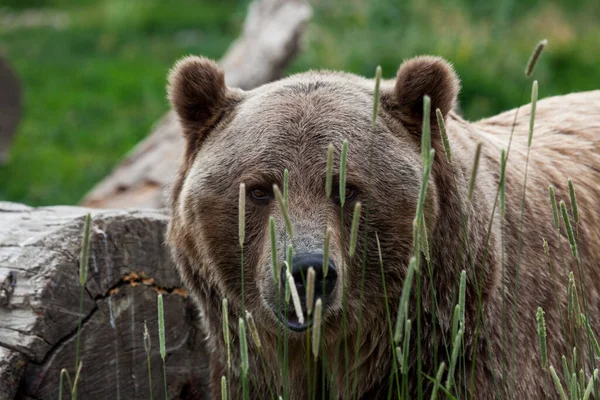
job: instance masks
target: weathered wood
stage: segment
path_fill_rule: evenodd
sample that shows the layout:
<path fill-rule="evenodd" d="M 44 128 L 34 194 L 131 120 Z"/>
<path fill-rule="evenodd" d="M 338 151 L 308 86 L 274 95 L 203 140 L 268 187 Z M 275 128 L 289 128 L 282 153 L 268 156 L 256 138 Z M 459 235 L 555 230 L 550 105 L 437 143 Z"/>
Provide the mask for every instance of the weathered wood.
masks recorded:
<path fill-rule="evenodd" d="M 306 0 L 256 0 L 250 4 L 241 37 L 233 43 L 220 62 L 225 72 L 226 81 L 229 86 L 245 89 L 251 89 L 280 77 L 288 63 L 299 52 L 300 40 L 306 24 L 311 15 L 311 8 Z M 159 122 L 148 137 L 138 144 L 115 169 L 111 174 L 90 191 L 82 201 L 83 206 L 98 208 L 146 207 L 159 208 L 164 205 L 162 188 L 171 181 L 179 166 L 184 146 L 177 119 L 173 112 L 169 112 Z"/>
<path fill-rule="evenodd" d="M 21 118 L 22 110 L 22 91 L 20 81 L 16 73 L 10 66 L 7 60 L 0 54 L 0 165 L 5 164 L 9 159 L 11 144 Z"/>
<path fill-rule="evenodd" d="M 164 243 L 164 230 L 169 216 L 158 210 L 124 211 L 92 211 L 92 229 L 87 280 L 84 288 L 83 313 L 79 313 L 80 294 L 79 275 L 79 259 L 85 215 L 89 210 L 77 207 L 52 207 L 35 209 L 12 203 L 0 203 L 0 400 L 19 398 L 56 399 L 58 395 L 60 370 L 65 367 L 74 376 L 75 351 L 79 316 L 83 317 L 80 352 L 83 365 L 79 385 L 79 399 L 148 399 L 149 384 L 142 325 L 147 321 L 152 343 L 151 362 L 154 397 L 163 398 L 162 362 L 159 352 L 157 320 L 157 293 L 164 293 L 167 351 L 166 364 L 169 398 L 179 398 L 182 393 L 189 395 L 193 383 L 194 392 L 191 398 L 203 399 L 203 388 L 207 378 L 207 359 L 202 336 L 196 325 L 197 313 L 181 284 Z"/>

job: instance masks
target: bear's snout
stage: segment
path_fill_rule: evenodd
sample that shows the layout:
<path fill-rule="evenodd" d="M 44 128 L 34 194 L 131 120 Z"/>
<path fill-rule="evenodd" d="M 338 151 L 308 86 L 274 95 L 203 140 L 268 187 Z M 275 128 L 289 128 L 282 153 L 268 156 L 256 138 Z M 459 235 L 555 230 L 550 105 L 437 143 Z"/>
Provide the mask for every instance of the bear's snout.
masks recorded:
<path fill-rule="evenodd" d="M 307 304 L 307 282 L 308 270 L 312 267 L 315 272 L 313 306 L 317 299 L 321 298 L 325 308 L 335 290 L 338 274 L 334 262 L 329 258 L 325 264 L 323 253 L 308 253 L 294 256 L 292 263 L 292 267 L 291 274 L 294 279 L 295 286 L 298 293 L 304 314 L 306 316 Z M 303 331 L 309 327 L 311 321 L 307 321 L 303 324 L 299 323 L 293 308 L 280 316 L 289 328 L 295 331 Z M 285 287 L 285 283 L 287 280 L 287 269 L 285 264 L 281 272 L 282 294 Z"/>

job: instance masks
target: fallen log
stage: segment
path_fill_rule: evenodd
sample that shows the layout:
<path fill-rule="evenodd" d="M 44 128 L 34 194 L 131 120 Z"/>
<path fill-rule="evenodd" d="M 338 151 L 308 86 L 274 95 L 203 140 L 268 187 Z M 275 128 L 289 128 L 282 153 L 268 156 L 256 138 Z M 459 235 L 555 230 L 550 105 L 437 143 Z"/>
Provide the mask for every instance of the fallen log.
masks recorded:
<path fill-rule="evenodd" d="M 228 85 L 248 90 L 279 78 L 290 61 L 297 53 L 300 47 L 300 40 L 307 22 L 312 14 L 307 0 L 256 0 L 250 4 L 241 37 L 233 43 L 220 62 Z M 164 205 L 162 190 L 169 183 L 176 172 L 181 160 L 184 144 L 176 116 L 171 111 L 164 116 L 153 129 L 149 136 L 137 145 L 113 171 L 110 175 L 95 186 L 82 201 L 83 206 L 97 208 L 119 208 L 138 207 L 159 208 Z"/>
<path fill-rule="evenodd" d="M 60 371 L 65 367 L 74 378 L 75 352 L 79 319 L 82 318 L 80 353 L 82 365 L 78 394 L 80 399 L 148 399 L 150 385 L 143 333 L 146 321 L 151 339 L 150 360 L 154 398 L 164 398 L 162 362 L 159 352 L 157 317 L 157 295 L 163 293 L 166 331 L 166 370 L 169 398 L 203 399 L 208 376 L 207 357 L 201 332 L 197 328 L 197 312 L 182 286 L 164 243 L 164 233 L 168 215 L 157 210 L 121 211 L 109 210 L 93 211 L 87 279 L 84 287 L 82 313 L 80 308 L 79 260 L 85 216 L 89 210 L 77 207 L 60 207 L 34 208 L 12 203 L 0 203 L 0 400 L 25 399 L 58 399 Z M 68 399 L 68 385 L 64 384 L 63 398 Z"/>

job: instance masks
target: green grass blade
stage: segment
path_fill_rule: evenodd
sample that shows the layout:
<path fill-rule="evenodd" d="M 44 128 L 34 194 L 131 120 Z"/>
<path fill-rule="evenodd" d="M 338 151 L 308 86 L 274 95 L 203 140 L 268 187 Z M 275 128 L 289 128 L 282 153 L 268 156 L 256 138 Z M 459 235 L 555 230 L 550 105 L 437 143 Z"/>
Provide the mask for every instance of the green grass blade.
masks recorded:
<path fill-rule="evenodd" d="M 453 343 L 452 352 L 446 384 L 446 389 L 450 391 L 453 385 L 454 381 L 455 368 L 457 361 L 460 348 L 461 348 L 463 332 L 463 327 L 457 333 Z"/>
<path fill-rule="evenodd" d="M 528 147 L 531 147 L 534 129 L 535 121 L 536 108 L 538 96 L 538 81 L 534 81 L 532 86 L 531 101 L 531 106 L 530 121 L 528 141 Z"/>
<path fill-rule="evenodd" d="M 500 200 L 499 198 L 500 205 L 501 217 L 505 217 L 506 204 L 505 199 L 506 195 L 505 180 L 506 160 L 506 156 L 505 149 L 502 149 L 501 154 L 501 160 L 500 183 Z"/>
<path fill-rule="evenodd" d="M 333 162 L 333 151 L 334 149 L 333 144 L 330 143 L 328 147 L 327 157 L 326 172 L 326 195 L 327 199 L 331 199 L 332 187 Z"/>
<path fill-rule="evenodd" d="M 346 175 L 347 161 L 348 145 L 348 141 L 344 139 L 343 143 L 342 148 L 340 165 L 339 190 L 340 203 L 342 208 L 343 208 L 345 204 L 346 190 Z"/>
<path fill-rule="evenodd" d="M 293 228 L 289 214 L 286 200 L 280 190 L 275 183 L 273 186 L 273 191 L 275 195 L 277 203 L 278 203 L 280 211 L 283 215 L 286 228 L 288 234 L 293 242 Z"/>
<path fill-rule="evenodd" d="M 274 217 L 270 215 L 269 220 L 269 226 L 271 249 L 271 260 L 272 264 L 273 276 L 278 288 L 280 287 L 280 274 L 277 257 L 277 248 L 275 226 Z"/>
<path fill-rule="evenodd" d="M 405 323 L 405 318 L 407 313 L 408 307 L 408 303 L 412 286 L 413 277 L 415 272 L 416 266 L 416 259 L 413 255 L 410 260 L 408 269 L 405 277 L 398 311 L 395 331 L 394 338 L 394 343 L 399 343 L 402 339 L 403 328 Z"/>
<path fill-rule="evenodd" d="M 553 215 L 553 219 L 554 225 L 558 232 L 560 229 L 560 224 L 558 208 L 555 194 L 555 190 L 553 186 L 551 184 L 549 187 L 549 193 L 552 211 Z"/>
<path fill-rule="evenodd" d="M 461 274 L 459 290 L 459 297 L 460 317 L 460 321 L 463 327 L 464 326 L 465 320 L 466 295 L 466 271 L 462 270 Z"/>
<path fill-rule="evenodd" d="M 323 262 L 324 270 L 323 274 L 326 279 L 327 275 L 329 267 L 329 255 L 330 245 L 331 235 L 331 231 L 329 228 L 326 230 L 324 243 Z"/>
<path fill-rule="evenodd" d="M 595 369 L 590 379 L 583 396 L 582 400 L 589 400 L 591 394 L 594 386 L 594 384 L 597 380 L 598 376 L 598 369 Z"/>
<path fill-rule="evenodd" d="M 560 208 L 563 219 L 567 233 L 568 238 L 571 249 L 572 254 L 575 259 L 578 259 L 578 253 L 577 246 L 573 232 L 572 228 L 567 211 L 566 205 L 562 199 L 560 202 Z"/>

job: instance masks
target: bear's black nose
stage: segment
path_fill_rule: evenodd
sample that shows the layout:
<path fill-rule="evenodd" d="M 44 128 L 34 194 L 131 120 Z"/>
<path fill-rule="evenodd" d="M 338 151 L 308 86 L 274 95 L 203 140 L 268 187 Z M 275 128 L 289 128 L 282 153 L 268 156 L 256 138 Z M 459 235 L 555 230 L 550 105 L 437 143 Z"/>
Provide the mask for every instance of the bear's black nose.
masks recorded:
<path fill-rule="evenodd" d="M 308 253 L 296 255 L 292 261 L 292 269 L 291 273 L 294 279 L 296 287 L 304 309 L 306 301 L 307 281 L 308 270 L 311 266 L 315 272 L 314 302 L 320 297 L 325 304 L 328 297 L 333 293 L 337 279 L 337 272 L 334 264 L 331 259 L 327 260 L 327 265 L 324 265 L 324 257 L 322 253 Z M 286 282 L 286 271 L 284 266 L 281 273 L 282 283 Z"/>

